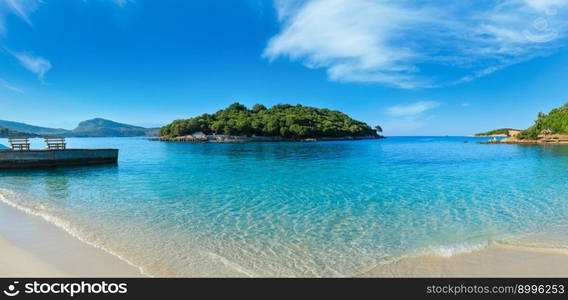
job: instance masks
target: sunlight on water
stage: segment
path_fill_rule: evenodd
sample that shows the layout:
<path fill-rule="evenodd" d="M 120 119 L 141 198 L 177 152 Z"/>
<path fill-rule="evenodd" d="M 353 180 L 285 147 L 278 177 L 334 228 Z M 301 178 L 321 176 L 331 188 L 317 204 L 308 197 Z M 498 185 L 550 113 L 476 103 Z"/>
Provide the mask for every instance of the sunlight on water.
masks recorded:
<path fill-rule="evenodd" d="M 115 147 L 121 149 L 119 166 L 72 167 L 48 170 L 2 171 L 0 175 L 0 199 L 54 219 L 63 227 L 81 238 L 122 256 L 151 274 L 159 276 L 351 276 L 406 255 L 434 254 L 446 256 L 483 247 L 493 240 L 511 240 L 513 236 L 522 236 L 564 228 L 568 223 L 568 147 L 533 147 L 510 145 L 478 145 L 475 138 L 408 138 L 344 142 L 298 143 L 201 144 L 151 142 L 142 138 L 100 138 L 68 139 L 71 147 Z"/>

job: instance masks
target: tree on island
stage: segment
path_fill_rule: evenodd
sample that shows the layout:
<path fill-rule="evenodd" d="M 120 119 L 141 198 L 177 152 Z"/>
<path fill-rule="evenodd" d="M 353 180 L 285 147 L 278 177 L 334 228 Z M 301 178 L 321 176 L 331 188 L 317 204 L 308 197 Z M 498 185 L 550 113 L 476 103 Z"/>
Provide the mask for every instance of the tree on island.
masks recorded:
<path fill-rule="evenodd" d="M 382 133 L 383 131 L 382 127 L 379 125 L 377 125 L 374 127 L 377 132 L 378 133 Z"/>
<path fill-rule="evenodd" d="M 552 110 L 551 110 L 549 114 L 545 114 L 541 112 L 538 113 L 537 118 L 534 125 L 523 131 L 517 136 L 520 139 L 526 139 L 533 140 L 538 139 L 540 135 L 559 134 L 568 134 L 568 103 L 563 106 Z"/>
<path fill-rule="evenodd" d="M 299 105 L 281 104 L 268 108 L 261 104 L 256 104 L 250 109 L 239 103 L 233 103 L 228 107 L 213 114 L 204 114 L 200 116 L 188 119 L 176 120 L 160 129 L 160 135 L 164 137 L 174 137 L 190 135 L 196 132 L 202 132 L 208 135 L 215 134 L 256 136 L 278 136 L 291 139 L 302 138 L 335 137 L 342 137 L 351 136 L 355 137 L 372 136 L 379 137 L 378 132 L 382 132 L 382 127 L 376 126 L 374 130 L 368 124 L 353 119 L 339 111 L 311 107 Z"/>

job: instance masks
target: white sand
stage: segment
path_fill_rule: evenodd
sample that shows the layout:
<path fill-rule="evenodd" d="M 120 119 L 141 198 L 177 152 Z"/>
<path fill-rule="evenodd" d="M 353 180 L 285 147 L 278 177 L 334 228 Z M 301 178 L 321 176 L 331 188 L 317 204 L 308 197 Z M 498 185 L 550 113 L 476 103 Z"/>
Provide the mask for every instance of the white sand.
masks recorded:
<path fill-rule="evenodd" d="M 68 277 L 70 275 L 56 268 L 56 266 L 50 265 L 22 249 L 15 247 L 4 239 L 0 237 L 0 277 Z"/>
<path fill-rule="evenodd" d="M 560 251 L 532 248 L 523 248 L 497 244 L 493 244 L 486 248 L 481 250 L 448 257 L 429 256 L 404 259 L 395 263 L 379 266 L 361 275 L 361 277 L 564 277 L 568 277 L 568 255 Z"/>
<path fill-rule="evenodd" d="M 36 216 L 32 216 L 0 202 L 0 277 L 138 277 L 143 276 L 137 268 L 102 250 L 84 243 L 57 227 Z"/>

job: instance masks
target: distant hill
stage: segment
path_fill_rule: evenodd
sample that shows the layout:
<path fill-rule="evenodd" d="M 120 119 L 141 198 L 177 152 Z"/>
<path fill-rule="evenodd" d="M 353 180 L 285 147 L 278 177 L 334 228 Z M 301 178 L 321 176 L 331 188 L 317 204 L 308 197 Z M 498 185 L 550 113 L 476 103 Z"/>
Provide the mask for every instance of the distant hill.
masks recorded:
<path fill-rule="evenodd" d="M 69 133 L 69 131 L 64 129 L 59 129 L 36 126 L 23 123 L 16 122 L 10 121 L 0 120 L 0 127 L 4 127 L 4 128 L 16 131 L 31 133 L 39 135 L 63 135 Z"/>
<path fill-rule="evenodd" d="M 510 131 L 521 131 L 517 129 L 507 128 L 502 128 L 500 129 L 493 130 L 486 132 L 481 133 L 477 133 L 473 136 L 481 137 L 492 136 L 508 136 L 510 135 Z"/>
<path fill-rule="evenodd" d="M 71 130 L 71 136 L 84 137 L 121 137 L 144 136 L 149 135 L 153 129 L 149 129 L 142 127 L 120 123 L 100 118 L 97 118 L 81 122 L 76 129 Z"/>
<path fill-rule="evenodd" d="M 0 120 L 0 128 L 5 128 L 4 134 L 14 137 L 19 136 L 27 136 L 31 137 L 42 136 L 86 137 L 123 137 L 146 136 L 158 136 L 160 128 L 147 128 L 120 123 L 100 118 L 93 119 L 81 122 L 75 129 L 71 130 L 50 128 L 31 125 L 17 122 Z"/>
<path fill-rule="evenodd" d="M 0 138 L 6 138 L 11 137 L 15 138 L 26 137 L 30 138 L 34 137 L 38 137 L 38 135 L 36 134 L 23 132 L 10 129 L 4 127 L 0 127 Z"/>
<path fill-rule="evenodd" d="M 546 134 L 567 135 L 568 133 L 568 103 L 563 106 L 552 110 L 549 114 L 539 113 L 534 125 L 523 131 L 519 134 L 518 139 L 528 139 L 533 140 L 537 139 L 539 135 L 546 133 Z"/>

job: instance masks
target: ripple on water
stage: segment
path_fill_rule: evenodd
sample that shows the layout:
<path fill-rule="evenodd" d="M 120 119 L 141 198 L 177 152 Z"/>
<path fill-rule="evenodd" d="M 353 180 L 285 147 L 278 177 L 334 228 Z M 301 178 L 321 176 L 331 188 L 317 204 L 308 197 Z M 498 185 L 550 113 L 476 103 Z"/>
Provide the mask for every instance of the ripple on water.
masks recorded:
<path fill-rule="evenodd" d="M 0 179 L 1 196 L 20 207 L 65 223 L 68 229 L 84 240 L 108 250 L 143 268 L 145 272 L 159 276 L 351 276 L 369 269 L 376 264 L 386 263 L 410 255 L 431 255 L 448 256 L 481 248 L 495 240 L 510 242 L 515 238 L 543 232 L 561 232 L 568 220 L 568 152 L 565 147 L 526 147 L 511 145 L 478 145 L 472 142 L 463 144 L 464 138 L 390 138 L 386 140 L 313 143 L 196 144 L 150 142 L 138 138 L 102 138 L 98 139 L 68 139 L 73 147 L 120 147 L 120 164 L 116 166 L 1 172 Z M 562 237 L 541 244 L 556 245 L 566 240 Z"/>

